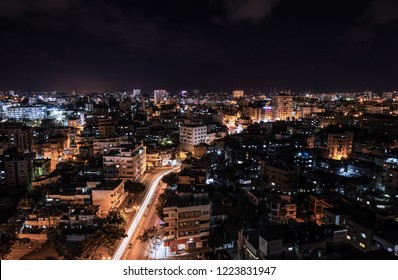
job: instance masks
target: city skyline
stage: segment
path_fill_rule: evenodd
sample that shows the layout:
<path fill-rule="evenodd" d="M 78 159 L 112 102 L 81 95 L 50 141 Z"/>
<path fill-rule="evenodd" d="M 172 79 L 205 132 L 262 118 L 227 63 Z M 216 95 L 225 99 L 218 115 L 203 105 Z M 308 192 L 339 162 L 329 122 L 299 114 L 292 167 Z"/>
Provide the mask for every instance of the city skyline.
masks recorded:
<path fill-rule="evenodd" d="M 0 46 L 0 64 L 3 70 L 0 79 L 1 90 L 40 91 L 78 91 L 85 92 L 140 88 L 164 88 L 174 92 L 186 89 L 200 88 L 202 92 L 237 89 L 272 92 L 276 88 L 281 90 L 291 88 L 304 92 L 355 91 L 369 89 L 377 92 L 396 90 L 394 68 L 398 61 L 395 52 L 398 42 L 396 34 L 398 27 L 398 5 L 392 0 L 364 1 L 357 3 L 348 3 L 341 1 L 308 1 L 300 2 L 284 0 L 216 1 L 176 1 L 165 3 L 155 1 L 131 4 L 118 1 L 82 1 L 68 0 L 55 2 L 41 1 L 29 5 L 23 0 L 0 4 L 0 35 L 5 43 Z"/>

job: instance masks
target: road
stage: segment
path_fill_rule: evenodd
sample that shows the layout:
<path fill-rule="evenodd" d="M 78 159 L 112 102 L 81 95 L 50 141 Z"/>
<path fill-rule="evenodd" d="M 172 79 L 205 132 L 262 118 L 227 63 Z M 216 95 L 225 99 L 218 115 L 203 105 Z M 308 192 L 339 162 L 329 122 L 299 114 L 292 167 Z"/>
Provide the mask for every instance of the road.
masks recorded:
<path fill-rule="evenodd" d="M 178 170 L 182 166 L 178 165 L 168 168 L 167 168 L 149 176 L 143 183 L 147 183 L 147 192 L 137 213 L 134 214 L 131 221 L 128 222 L 128 228 L 126 232 L 128 237 L 123 239 L 119 244 L 112 257 L 113 260 L 130 259 L 144 259 L 146 254 L 148 256 L 149 250 L 142 244 L 136 240 L 143 230 L 156 222 L 157 218 L 154 205 L 156 204 L 157 196 L 161 187 L 160 180 L 161 182 L 162 177 L 170 173 Z M 129 249 L 129 243 L 134 245 Z"/>

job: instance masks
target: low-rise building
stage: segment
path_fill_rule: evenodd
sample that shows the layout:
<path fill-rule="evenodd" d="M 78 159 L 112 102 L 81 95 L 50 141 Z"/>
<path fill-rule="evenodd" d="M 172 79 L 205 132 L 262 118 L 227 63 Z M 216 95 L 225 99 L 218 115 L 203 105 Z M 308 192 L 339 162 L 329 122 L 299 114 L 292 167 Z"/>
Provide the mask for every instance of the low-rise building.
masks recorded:
<path fill-rule="evenodd" d="M 322 229 L 313 222 L 307 222 L 305 223 L 295 223 L 267 226 L 263 228 L 259 229 L 241 230 L 238 234 L 238 254 L 241 259 L 313 259 L 318 258 L 318 252 L 324 251 L 326 247 L 326 240 Z"/>
<path fill-rule="evenodd" d="M 107 180 L 100 183 L 97 187 L 92 190 L 92 205 L 99 205 L 101 209 L 101 213 L 105 213 L 106 214 L 120 206 L 120 205 L 126 197 L 128 193 L 124 190 L 124 180 Z"/>

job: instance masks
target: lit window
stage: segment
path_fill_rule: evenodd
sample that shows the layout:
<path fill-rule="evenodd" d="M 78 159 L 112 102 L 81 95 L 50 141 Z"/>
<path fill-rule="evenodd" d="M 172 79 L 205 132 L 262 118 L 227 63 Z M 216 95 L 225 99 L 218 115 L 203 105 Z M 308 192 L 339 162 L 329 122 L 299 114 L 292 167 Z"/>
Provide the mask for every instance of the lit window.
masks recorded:
<path fill-rule="evenodd" d="M 347 240 L 351 240 L 351 236 L 349 235 L 347 235 L 346 238 Z"/>
<path fill-rule="evenodd" d="M 361 248 L 365 249 L 366 247 L 364 243 L 360 242 L 359 245 Z"/>
<path fill-rule="evenodd" d="M 366 238 L 366 234 L 362 232 L 361 231 L 361 236 L 362 238 Z"/>

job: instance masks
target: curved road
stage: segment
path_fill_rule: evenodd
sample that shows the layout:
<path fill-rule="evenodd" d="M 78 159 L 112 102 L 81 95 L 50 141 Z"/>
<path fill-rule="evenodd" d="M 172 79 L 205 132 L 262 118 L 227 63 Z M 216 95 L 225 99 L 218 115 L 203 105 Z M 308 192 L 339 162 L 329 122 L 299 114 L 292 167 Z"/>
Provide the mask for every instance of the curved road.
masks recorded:
<path fill-rule="evenodd" d="M 146 216 L 145 214 L 148 208 L 151 204 L 155 203 L 155 199 L 154 195 L 156 191 L 162 177 L 181 168 L 182 166 L 179 165 L 163 171 L 159 173 L 151 180 L 149 185 L 148 190 L 143 200 L 140 208 L 126 232 L 128 237 L 123 239 L 119 244 L 113 255 L 112 260 L 118 260 L 122 259 L 125 252 L 130 242 L 132 242 L 135 240 L 131 240 L 135 237 L 137 231 L 141 228 L 139 226 L 143 219 L 144 221 Z"/>

